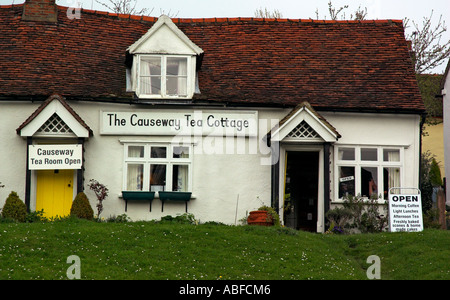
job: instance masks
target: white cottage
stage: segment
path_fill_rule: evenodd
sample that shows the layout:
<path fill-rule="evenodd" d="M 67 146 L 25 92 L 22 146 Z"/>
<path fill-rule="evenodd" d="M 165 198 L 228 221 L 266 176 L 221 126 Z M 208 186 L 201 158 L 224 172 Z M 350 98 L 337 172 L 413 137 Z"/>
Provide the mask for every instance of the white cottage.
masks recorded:
<path fill-rule="evenodd" d="M 126 214 L 134 220 L 148 220 L 189 212 L 202 221 L 215 221 L 232 224 L 263 204 L 270 205 L 279 211 L 283 224 L 293 228 L 321 232 L 325 231 L 325 212 L 347 195 L 379 196 L 386 199 L 390 187 L 418 187 L 422 119 L 424 108 L 417 85 L 402 22 L 395 20 L 358 21 L 330 21 L 242 18 L 174 19 L 164 16 L 156 18 L 82 10 L 78 18 L 68 18 L 67 7 L 56 6 L 53 0 L 29 0 L 20 5 L 0 6 L 0 46 L 2 53 L 0 79 L 0 180 L 5 186 L 0 192 L 0 206 L 11 190 L 17 191 L 30 210 L 43 210 L 47 216 L 66 215 L 77 192 L 84 191 L 95 208 L 96 197 L 86 186 L 88 179 L 95 179 L 107 186 L 111 193 L 105 201 L 103 216 Z"/>

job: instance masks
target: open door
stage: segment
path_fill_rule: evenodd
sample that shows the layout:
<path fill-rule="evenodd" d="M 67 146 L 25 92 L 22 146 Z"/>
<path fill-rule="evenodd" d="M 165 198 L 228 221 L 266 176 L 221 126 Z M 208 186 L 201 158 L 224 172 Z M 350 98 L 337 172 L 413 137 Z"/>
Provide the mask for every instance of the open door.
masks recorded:
<path fill-rule="evenodd" d="M 285 225 L 288 227 L 317 233 L 318 207 L 319 152 L 309 152 L 289 151 L 287 153 L 285 183 L 285 192 L 284 215 Z"/>

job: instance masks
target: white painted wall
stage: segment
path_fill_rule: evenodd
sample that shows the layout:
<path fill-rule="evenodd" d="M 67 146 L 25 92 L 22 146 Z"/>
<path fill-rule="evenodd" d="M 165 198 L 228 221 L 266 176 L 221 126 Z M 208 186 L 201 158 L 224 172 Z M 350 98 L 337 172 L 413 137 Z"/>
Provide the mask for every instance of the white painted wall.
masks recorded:
<path fill-rule="evenodd" d="M 204 138 L 195 144 L 193 160 L 193 198 L 188 205 L 188 211 L 202 222 L 217 221 L 232 224 L 246 216 L 246 212 L 256 209 L 263 204 L 270 205 L 271 199 L 271 166 L 261 162 L 268 155 L 262 155 L 259 150 L 267 152 L 267 148 L 260 146 L 257 140 L 244 138 L 245 154 L 204 154 L 201 148 L 212 141 Z M 131 106 L 127 104 L 112 104 L 81 102 L 68 102 L 72 107 L 93 130 L 94 135 L 85 142 L 85 187 L 91 178 L 98 180 L 109 188 L 110 194 L 104 202 L 104 210 L 101 216 L 106 217 L 125 213 L 125 203 L 121 196 L 123 185 L 124 147 L 120 140 L 138 140 L 152 142 L 169 142 L 173 137 L 161 136 L 100 136 L 100 111 L 135 111 L 143 109 L 156 109 L 149 106 Z M 405 146 L 404 185 L 411 186 L 418 186 L 419 142 L 419 117 L 411 115 L 358 114 L 323 112 L 320 113 L 333 125 L 342 136 L 337 144 Z M 11 190 L 17 191 L 21 199 L 25 199 L 26 140 L 17 135 L 15 130 L 33 113 L 40 103 L 20 102 L 1 102 L 0 108 L 0 180 L 5 186 L 0 192 L 0 207 L 2 207 L 6 198 Z M 165 215 L 174 216 L 185 213 L 185 204 L 167 203 L 162 214 L 160 199 L 155 199 L 150 213 L 148 203 L 129 202 L 126 214 L 134 220 L 158 220 Z M 285 109 L 258 109 L 259 120 L 270 120 L 261 124 L 260 137 L 265 135 L 272 128 L 271 119 L 281 120 L 289 111 Z M 95 212 L 96 197 L 86 186 L 86 193 Z M 235 140 L 233 153 L 237 153 L 237 140 Z M 35 199 L 31 198 L 31 206 L 33 209 Z M 236 210 L 238 194 L 239 198 L 237 215 Z M 331 188 L 334 189 L 333 174 Z"/>
<path fill-rule="evenodd" d="M 237 220 L 244 218 L 247 212 L 256 209 L 263 204 L 270 205 L 271 197 L 270 177 L 271 173 L 270 165 L 261 165 L 261 157 L 258 150 L 259 146 L 257 140 L 253 138 L 234 140 L 232 153 L 240 153 L 241 149 L 240 145 L 244 144 L 245 154 L 226 154 L 228 150 L 226 145 L 211 148 L 211 142 L 223 142 L 220 137 L 204 137 L 202 141 L 196 141 L 193 150 L 194 154 L 193 161 L 193 198 L 188 204 L 188 211 L 202 222 L 215 221 L 233 224 Z M 110 190 L 110 194 L 104 202 L 104 211 L 101 216 L 119 215 L 125 213 L 125 202 L 121 198 L 121 194 L 123 182 L 123 145 L 119 140 L 154 142 L 170 142 L 174 137 L 162 136 L 110 136 L 100 135 L 100 109 L 104 111 L 135 111 L 139 109 L 149 109 L 149 106 L 139 107 L 125 105 L 82 103 L 69 103 L 73 108 L 93 130 L 94 136 L 85 143 L 85 174 L 86 184 L 92 177 L 106 185 Z M 152 212 L 149 212 L 149 203 L 129 202 L 126 214 L 134 220 L 159 220 L 162 216 L 169 215 L 175 216 L 186 212 L 184 203 L 167 202 L 164 207 L 164 212 L 161 212 L 161 201 L 154 199 L 152 206 Z M 258 114 L 261 119 L 280 119 L 285 115 L 286 110 L 275 113 L 265 110 L 259 110 Z M 95 208 L 95 195 L 87 189 L 86 194 Z M 260 131 L 263 136 L 270 130 L 270 122 Z M 236 217 L 236 207 L 239 194 L 238 212 Z"/>
<path fill-rule="evenodd" d="M 382 146 L 400 147 L 404 149 L 403 179 L 402 184 L 403 187 L 414 187 L 418 188 L 419 182 L 420 150 L 420 115 L 382 114 L 360 114 L 324 112 L 322 114 L 337 130 L 342 136 L 334 146 L 345 145 Z M 331 199 L 335 198 L 335 184 L 331 185 L 332 190 Z"/>
<path fill-rule="evenodd" d="M 0 181 L 5 187 L 0 189 L 0 208 L 2 208 L 6 199 L 11 191 L 16 191 L 23 201 L 25 198 L 25 185 L 26 163 L 26 155 L 27 153 L 26 140 L 16 134 L 16 129 L 38 108 L 39 104 L 32 104 L 29 102 L 0 102 Z"/>

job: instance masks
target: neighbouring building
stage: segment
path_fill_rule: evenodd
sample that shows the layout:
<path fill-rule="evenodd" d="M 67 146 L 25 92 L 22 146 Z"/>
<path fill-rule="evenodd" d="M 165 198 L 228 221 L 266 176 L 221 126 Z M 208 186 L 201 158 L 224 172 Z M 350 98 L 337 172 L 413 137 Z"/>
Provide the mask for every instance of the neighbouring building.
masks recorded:
<path fill-rule="evenodd" d="M 450 61 L 449 61 L 444 74 L 441 84 L 441 92 L 443 104 L 443 127 L 444 151 L 445 169 L 445 173 L 450 175 L 450 139 L 449 141 L 450 132 L 450 76 L 448 76 L 450 67 Z M 446 175 L 446 179 L 444 183 L 445 185 L 446 197 L 446 201 L 447 205 L 450 205 L 450 195 L 449 190 L 450 184 Z"/>
<path fill-rule="evenodd" d="M 233 224 L 264 203 L 278 209 L 283 224 L 289 227 L 319 232 L 325 231 L 325 212 L 342 202 L 345 195 L 379 196 L 385 199 L 391 187 L 418 188 L 421 142 L 421 121 L 425 111 L 416 81 L 402 20 L 336 21 L 242 18 L 172 19 L 164 15 L 158 18 L 118 14 L 57 6 L 54 0 L 27 0 L 24 4 L 0 6 L 0 181 L 6 186 L 0 190 L 0 206 L 11 190 L 16 191 L 31 211 L 43 209 L 47 216 L 66 215 L 76 194 L 82 190 L 86 193 L 95 212 L 96 197 L 86 186 L 91 178 L 109 187 L 110 194 L 104 202 L 103 217 L 126 214 L 134 220 L 148 220 L 189 212 L 202 222 L 215 221 Z"/>
<path fill-rule="evenodd" d="M 418 83 L 427 113 L 427 120 L 424 124 L 423 128 L 422 143 L 422 154 L 430 153 L 435 159 L 439 166 L 441 174 L 441 179 L 445 179 L 444 139 L 443 130 L 444 129 L 443 120 L 443 116 L 442 97 L 439 96 L 441 90 L 440 88 L 443 77 L 443 75 L 437 74 L 417 74 Z"/>

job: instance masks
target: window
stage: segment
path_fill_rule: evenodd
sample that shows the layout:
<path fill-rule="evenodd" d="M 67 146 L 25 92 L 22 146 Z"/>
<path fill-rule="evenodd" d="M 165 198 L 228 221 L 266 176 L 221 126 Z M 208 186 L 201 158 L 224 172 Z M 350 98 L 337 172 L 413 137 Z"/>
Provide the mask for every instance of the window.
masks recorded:
<path fill-rule="evenodd" d="M 128 191 L 174 191 L 187 192 L 192 190 L 192 182 L 191 178 L 192 164 L 192 150 L 190 146 L 159 145 L 149 144 L 135 145 L 125 144 L 125 160 L 124 189 Z"/>
<path fill-rule="evenodd" d="M 401 187 L 402 152 L 402 148 L 366 147 L 345 147 L 336 147 L 336 170 L 338 199 L 348 195 L 360 195 L 364 197 L 378 196 L 382 195 L 383 199 L 388 199 L 388 192 L 391 187 Z"/>
<path fill-rule="evenodd" d="M 168 98 L 184 98 L 188 97 L 189 86 L 188 73 L 191 58 L 187 56 L 172 56 L 150 55 L 142 55 L 140 58 L 138 77 L 138 88 L 140 96 Z"/>

